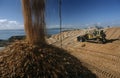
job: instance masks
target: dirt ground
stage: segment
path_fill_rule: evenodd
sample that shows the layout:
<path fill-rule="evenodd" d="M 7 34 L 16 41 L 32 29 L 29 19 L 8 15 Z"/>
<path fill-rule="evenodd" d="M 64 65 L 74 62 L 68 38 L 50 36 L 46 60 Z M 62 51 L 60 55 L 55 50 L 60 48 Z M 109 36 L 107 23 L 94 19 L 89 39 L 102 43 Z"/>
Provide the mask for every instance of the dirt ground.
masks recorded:
<path fill-rule="evenodd" d="M 78 58 L 82 63 L 85 66 L 98 76 L 100 78 L 120 78 L 120 27 L 113 27 L 115 28 L 110 28 L 106 29 L 106 33 L 108 41 L 108 43 L 104 44 L 99 44 L 87 42 L 78 42 L 76 39 L 76 37 L 83 34 L 84 33 L 83 30 L 76 30 L 72 31 L 62 32 L 61 39 L 62 37 L 62 48 L 64 48 L 64 49 L 69 51 L 70 53 L 71 54 Z M 50 39 L 49 37 L 48 42 L 50 45 L 54 45 L 60 47 L 61 47 L 60 34 L 55 34 L 57 35 L 53 35 Z"/>

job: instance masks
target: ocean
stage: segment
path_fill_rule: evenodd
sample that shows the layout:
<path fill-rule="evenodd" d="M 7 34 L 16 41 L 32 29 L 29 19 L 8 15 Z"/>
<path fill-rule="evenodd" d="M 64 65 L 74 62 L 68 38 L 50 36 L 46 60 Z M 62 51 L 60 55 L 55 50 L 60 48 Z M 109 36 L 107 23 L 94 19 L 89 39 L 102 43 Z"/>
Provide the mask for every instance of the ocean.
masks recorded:
<path fill-rule="evenodd" d="M 22 30 L 0 30 L 0 39 L 2 40 L 6 40 L 10 38 L 12 36 L 14 36 L 25 35 L 25 31 L 21 29 Z M 48 35 L 51 35 L 59 33 L 61 31 L 57 28 L 53 29 L 47 29 L 47 31 L 46 31 Z"/>

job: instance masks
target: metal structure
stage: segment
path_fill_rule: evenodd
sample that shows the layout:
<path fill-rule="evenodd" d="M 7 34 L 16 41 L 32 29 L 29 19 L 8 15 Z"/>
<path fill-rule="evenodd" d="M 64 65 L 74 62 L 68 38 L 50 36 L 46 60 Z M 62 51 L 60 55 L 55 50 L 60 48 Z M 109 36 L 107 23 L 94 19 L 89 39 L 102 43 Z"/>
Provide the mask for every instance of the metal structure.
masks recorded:
<path fill-rule="evenodd" d="M 62 2 L 63 1 L 59 0 L 59 14 L 60 26 L 60 37 L 61 47 L 62 49 L 62 13 L 61 10 L 62 12 L 61 8 Z"/>

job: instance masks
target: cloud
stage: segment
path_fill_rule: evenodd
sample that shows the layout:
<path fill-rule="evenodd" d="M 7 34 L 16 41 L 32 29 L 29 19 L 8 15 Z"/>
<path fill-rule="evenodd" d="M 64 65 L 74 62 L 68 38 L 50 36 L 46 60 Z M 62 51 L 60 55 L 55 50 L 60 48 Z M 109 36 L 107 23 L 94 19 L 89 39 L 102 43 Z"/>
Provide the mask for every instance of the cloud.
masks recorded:
<path fill-rule="evenodd" d="M 0 19 L 1 24 L 2 22 L 6 22 L 8 20 L 6 19 Z"/>
<path fill-rule="evenodd" d="M 11 24 L 15 23 L 13 24 L 19 24 L 15 21 L 7 21 Z"/>
<path fill-rule="evenodd" d="M 19 23 L 16 21 L 10 21 L 6 19 L 0 19 L 0 30 L 9 29 L 23 29 L 23 25 Z"/>

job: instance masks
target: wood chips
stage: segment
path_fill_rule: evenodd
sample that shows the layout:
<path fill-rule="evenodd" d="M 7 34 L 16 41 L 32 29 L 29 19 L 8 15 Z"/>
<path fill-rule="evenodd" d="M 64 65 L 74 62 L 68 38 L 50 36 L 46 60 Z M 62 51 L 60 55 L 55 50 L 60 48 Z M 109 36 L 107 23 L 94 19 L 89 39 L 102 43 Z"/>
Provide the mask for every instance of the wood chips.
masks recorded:
<path fill-rule="evenodd" d="M 0 53 L 0 78 L 96 78 L 96 76 L 90 72 L 87 68 L 82 66 L 81 62 L 76 58 L 73 56 L 69 54 L 64 50 L 58 48 L 50 45 L 36 46 L 31 44 L 24 41 L 18 41 L 9 46 L 1 52 Z"/>

